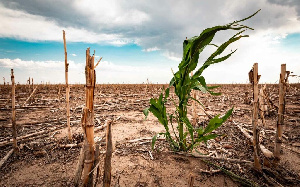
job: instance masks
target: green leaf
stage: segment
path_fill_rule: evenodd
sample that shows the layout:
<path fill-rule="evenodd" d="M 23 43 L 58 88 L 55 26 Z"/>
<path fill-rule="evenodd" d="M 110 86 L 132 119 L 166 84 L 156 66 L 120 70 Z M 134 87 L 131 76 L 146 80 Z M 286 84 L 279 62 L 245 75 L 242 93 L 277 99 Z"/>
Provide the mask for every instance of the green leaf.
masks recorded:
<path fill-rule="evenodd" d="M 203 135 L 204 131 L 202 127 L 198 127 L 200 128 L 196 129 L 197 133 L 198 133 L 198 137 L 202 135 Z"/>
<path fill-rule="evenodd" d="M 169 97 L 169 89 L 168 87 L 165 91 L 165 95 L 164 102 L 166 102 L 168 97 Z"/>
<path fill-rule="evenodd" d="M 187 127 L 189 133 L 191 137 L 192 143 L 194 143 L 194 129 L 192 125 L 187 117 L 183 117 L 185 118 L 182 118 L 182 120 L 185 124 Z"/>
<path fill-rule="evenodd" d="M 226 42 L 224 43 L 220 46 L 217 49 L 206 61 L 195 73 L 193 76 L 193 78 L 198 77 L 201 75 L 204 70 L 205 69 L 212 64 L 221 62 L 225 60 L 231 56 L 236 50 L 232 52 L 227 55 L 217 59 L 213 59 L 218 55 L 219 55 L 232 43 L 238 40 L 243 37 L 247 37 L 246 35 L 242 36 L 238 36 L 236 35 L 240 34 L 246 30 L 242 30 L 242 31 L 238 33 L 232 37 Z M 230 29 L 234 29 L 229 26 L 229 27 L 222 28 L 225 30 Z M 238 30 L 243 28 L 245 27 L 239 27 Z"/>
<path fill-rule="evenodd" d="M 150 100 L 150 104 L 158 110 L 160 111 L 162 108 L 161 103 L 159 103 L 157 99 L 155 99 L 151 98 Z"/>
<path fill-rule="evenodd" d="M 218 48 L 219 46 L 215 44 L 210 43 L 209 45 L 211 45 Z"/>
<path fill-rule="evenodd" d="M 152 145 L 151 143 L 152 147 L 151 145 L 152 149 L 153 150 L 154 150 L 154 146 L 157 139 L 158 134 L 157 134 L 153 136 L 152 141 Z"/>
<path fill-rule="evenodd" d="M 220 93 L 216 93 L 212 91 L 208 91 L 211 95 L 218 96 L 223 94 L 219 92 Z"/>
<path fill-rule="evenodd" d="M 190 96 L 189 99 L 191 99 L 195 101 L 203 107 L 205 108 L 203 104 L 198 100 L 197 99 Z"/>
<path fill-rule="evenodd" d="M 202 92 L 202 93 L 206 93 L 209 91 L 207 89 L 199 84 L 193 87 L 194 90 L 198 90 Z"/>
<path fill-rule="evenodd" d="M 211 132 L 221 126 L 228 118 L 232 113 L 233 109 L 233 108 L 229 110 L 228 110 L 226 114 L 221 118 L 218 117 L 221 115 L 218 115 L 211 119 L 209 123 L 205 129 L 203 134 L 206 134 Z"/>
<path fill-rule="evenodd" d="M 154 146 L 157 140 L 157 136 L 162 135 L 164 135 L 166 139 L 174 142 L 169 133 L 167 132 L 165 133 L 158 133 L 152 137 L 152 139 L 151 146 L 153 150 L 154 148 Z M 175 144 L 176 146 L 176 143 Z"/>
<path fill-rule="evenodd" d="M 158 104 L 160 104 L 161 106 L 163 95 L 161 92 L 159 99 L 158 100 Z"/>
<path fill-rule="evenodd" d="M 206 143 L 208 140 L 213 139 L 214 139 L 219 135 L 215 134 L 209 134 L 209 135 L 201 137 L 201 138 L 196 141 L 202 142 L 203 141 Z"/>
<path fill-rule="evenodd" d="M 216 86 L 212 86 L 208 87 L 209 90 L 216 89 L 214 88 L 219 88 L 221 86 L 217 85 Z"/>
<path fill-rule="evenodd" d="M 207 85 L 204 77 L 202 76 L 199 77 L 197 77 L 196 80 L 198 80 L 201 85 L 201 87 L 199 84 L 194 87 L 193 89 L 202 91 L 203 93 L 207 93 L 207 92 L 211 94 L 212 95 L 218 96 L 222 94 L 220 93 L 216 93 L 210 90 L 218 87 L 220 86 L 217 86 L 207 87 Z"/>
<path fill-rule="evenodd" d="M 158 119 L 160 123 L 164 125 L 164 123 L 165 125 L 164 120 L 160 111 L 152 105 L 151 105 L 149 109 L 150 113 L 151 111 L 156 118 L 157 116 L 157 120 Z"/>
<path fill-rule="evenodd" d="M 251 18 L 256 15 L 260 10 L 261 12 L 261 9 L 260 9 L 253 14 L 245 18 L 238 21 L 233 21 L 235 22 L 231 23 L 231 25 L 234 24 L 245 21 L 246 20 Z"/>
<path fill-rule="evenodd" d="M 202 76 L 201 75 L 198 79 L 200 83 L 203 87 L 207 88 L 206 82 L 204 77 Z"/>
<path fill-rule="evenodd" d="M 145 118 L 146 120 L 149 113 L 149 107 L 145 108 L 143 111 L 144 116 L 145 114 Z"/>
<path fill-rule="evenodd" d="M 231 108 L 231 109 L 226 112 L 226 113 L 222 118 L 222 119 L 224 122 L 230 117 L 232 113 L 234 108 Z"/>
<path fill-rule="evenodd" d="M 217 128 L 217 125 L 223 122 L 223 120 L 219 118 L 219 115 L 217 115 L 209 121 L 209 123 L 206 127 L 203 134 L 206 134 L 211 132 Z"/>
<path fill-rule="evenodd" d="M 183 135 L 183 139 L 184 141 L 189 133 L 187 132 L 186 131 Z"/>
<path fill-rule="evenodd" d="M 169 85 L 170 86 L 174 86 L 175 82 L 175 78 L 173 77 L 170 82 Z"/>

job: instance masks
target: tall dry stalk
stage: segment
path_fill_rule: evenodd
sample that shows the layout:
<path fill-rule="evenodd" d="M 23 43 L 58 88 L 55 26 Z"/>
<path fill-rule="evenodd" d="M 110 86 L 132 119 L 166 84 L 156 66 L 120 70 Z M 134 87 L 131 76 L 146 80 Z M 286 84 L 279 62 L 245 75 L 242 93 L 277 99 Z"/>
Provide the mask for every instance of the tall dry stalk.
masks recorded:
<path fill-rule="evenodd" d="M 258 84 L 260 76 L 259 74 L 258 76 L 258 63 L 254 63 L 254 64 L 251 71 L 249 73 L 249 79 L 252 84 L 253 88 L 253 105 L 252 118 L 253 134 L 253 138 L 254 156 L 254 167 L 259 171 L 261 170 L 261 166 L 258 152 L 258 143 L 259 145 L 258 138 L 258 132 L 257 128 L 258 120 Z"/>
<path fill-rule="evenodd" d="M 285 104 L 286 86 L 288 79 L 289 73 L 290 72 L 286 71 L 286 64 L 281 64 L 281 70 L 279 86 L 279 105 L 278 114 L 277 129 L 276 134 L 275 145 L 274 154 L 276 161 L 279 161 L 280 159 L 280 153 L 282 141 L 283 128 L 284 122 Z"/>
<path fill-rule="evenodd" d="M 96 76 L 94 68 L 94 55 L 90 57 L 90 51 L 89 47 L 86 51 L 86 65 L 85 69 L 86 81 L 85 89 L 86 99 L 86 105 L 83 111 L 82 122 L 82 127 L 85 135 L 84 154 L 85 159 L 84 164 L 83 174 L 84 178 L 84 185 L 92 185 L 93 180 L 92 177 L 92 173 L 90 174 L 91 171 L 93 167 L 95 153 L 94 132 L 94 92 L 96 80 Z"/>
<path fill-rule="evenodd" d="M 72 138 L 72 135 L 70 125 L 70 110 L 69 99 L 70 87 L 68 83 L 68 68 L 69 64 L 67 62 L 67 51 L 66 44 L 65 31 L 63 30 L 64 49 L 65 55 L 65 73 L 66 89 L 66 101 L 67 107 L 66 105 L 67 115 L 67 121 L 68 133 L 68 137 L 71 141 Z"/>
<path fill-rule="evenodd" d="M 13 146 L 15 151 L 17 151 L 17 140 L 16 123 L 16 118 L 15 101 L 15 84 L 14 73 L 13 69 L 11 69 L 11 73 L 12 89 L 12 128 L 13 142 Z"/>
<path fill-rule="evenodd" d="M 96 81 L 96 77 L 95 68 L 98 65 L 102 58 L 98 62 L 95 66 L 94 61 L 95 51 L 93 56 L 90 56 L 90 47 L 86 51 L 86 62 L 85 73 L 86 77 L 85 94 L 86 98 L 85 107 L 84 107 L 81 121 L 84 134 L 84 144 L 81 150 L 74 178 L 74 185 L 77 187 L 83 171 L 83 186 L 93 186 L 93 172 L 97 163 L 99 159 L 95 150 L 94 133 L 94 93 Z M 97 178 L 96 181 L 97 184 Z"/>

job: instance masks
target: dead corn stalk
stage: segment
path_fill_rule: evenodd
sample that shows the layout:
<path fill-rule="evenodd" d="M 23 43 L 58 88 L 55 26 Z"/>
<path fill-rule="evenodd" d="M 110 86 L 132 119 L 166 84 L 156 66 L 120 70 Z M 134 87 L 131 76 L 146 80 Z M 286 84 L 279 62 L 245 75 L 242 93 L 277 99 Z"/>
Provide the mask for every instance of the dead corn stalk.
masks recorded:
<path fill-rule="evenodd" d="M 273 160 L 274 158 L 274 157 L 273 153 L 266 148 L 262 143 L 263 142 L 259 142 L 259 147 L 264 156 L 264 165 L 266 166 L 270 166 L 270 160 Z M 233 121 L 233 122 L 239 129 L 244 135 L 247 138 L 252 142 L 253 141 L 253 137 L 240 125 Z"/>
<path fill-rule="evenodd" d="M 286 64 L 281 64 L 281 71 L 279 85 L 279 105 L 278 114 L 277 129 L 275 139 L 275 143 L 274 154 L 276 161 L 279 161 L 280 159 L 280 153 L 282 141 L 283 128 L 284 122 L 285 104 L 286 89 L 287 87 L 288 77 L 290 72 L 288 71 L 286 71 Z"/>
<path fill-rule="evenodd" d="M 33 78 L 31 79 L 32 81 L 31 80 L 32 85 L 32 90 L 33 92 L 34 88 Z"/>
<path fill-rule="evenodd" d="M 14 150 L 15 149 L 11 149 L 6 155 L 4 158 L 3 156 L 3 158 L 0 162 L 0 170 L 1 168 L 11 155 L 13 154 Z"/>
<path fill-rule="evenodd" d="M 13 69 L 11 69 L 11 73 L 12 89 L 12 128 L 13 142 L 13 146 L 15 151 L 17 151 L 17 140 L 16 123 L 16 117 L 15 100 L 15 84 L 14 73 Z"/>
<path fill-rule="evenodd" d="M 29 86 L 27 87 L 30 87 L 30 83 L 31 85 L 30 80 L 30 76 L 28 80 L 27 81 L 27 82 Z"/>
<path fill-rule="evenodd" d="M 103 183 L 103 187 L 110 187 L 111 183 L 111 161 L 113 149 L 112 146 L 112 135 L 111 130 L 112 122 L 110 119 L 107 123 L 106 143 L 106 155 L 104 163 L 104 170 Z"/>
<path fill-rule="evenodd" d="M 68 137 L 71 141 L 72 137 L 72 135 L 70 125 L 70 110 L 69 99 L 70 87 L 68 83 L 68 68 L 69 64 L 67 62 L 67 51 L 66 44 L 65 31 L 63 30 L 64 49 L 65 55 L 65 73 L 66 89 L 66 99 L 67 121 L 68 133 Z"/>
<path fill-rule="evenodd" d="M 94 56 L 96 55 L 90 56 L 90 47 L 86 51 L 86 65 L 85 69 L 86 81 L 85 89 L 86 101 L 81 120 L 82 126 L 84 133 L 84 144 L 82 150 L 80 154 L 78 163 L 77 168 L 75 174 L 74 183 L 77 187 L 83 171 L 83 186 L 93 186 L 93 175 L 96 164 L 95 160 L 98 160 L 97 154 L 95 153 L 94 130 L 94 94 L 96 79 L 95 67 L 94 62 Z M 101 59 L 97 62 L 99 63 Z"/>
<path fill-rule="evenodd" d="M 266 85 L 265 85 L 260 89 L 258 99 L 259 101 L 258 106 L 259 104 L 259 108 L 260 116 L 264 127 L 265 125 L 266 127 L 265 117 L 264 117 L 267 112 L 268 114 L 268 104 L 267 106 L 265 98 L 267 97 L 265 93 L 266 91 L 265 92 L 266 88 Z"/>
<path fill-rule="evenodd" d="M 253 136 L 254 160 L 254 168 L 259 171 L 261 171 L 261 166 L 258 151 L 258 144 L 259 146 L 257 123 L 258 125 L 258 84 L 260 77 L 260 75 L 258 75 L 258 63 L 254 63 L 254 64 L 250 72 L 249 73 L 249 80 L 253 87 L 253 103 L 252 120 L 253 132 Z"/>
<path fill-rule="evenodd" d="M 93 173 L 90 174 L 91 170 L 93 169 L 93 165 L 95 157 L 95 153 L 94 132 L 94 93 L 96 78 L 96 76 L 94 68 L 94 55 L 90 57 L 90 49 L 89 47 L 86 51 L 86 65 L 85 69 L 86 81 L 85 89 L 86 97 L 86 105 L 83 111 L 82 122 L 82 127 L 85 135 L 84 154 L 85 159 L 84 160 L 84 165 L 83 174 L 84 178 L 83 183 L 86 186 L 92 186 L 93 180 Z"/>
<path fill-rule="evenodd" d="M 35 89 L 34 89 L 30 95 L 23 104 L 22 107 L 25 107 L 26 103 L 29 101 L 36 91 L 37 89 L 37 85 Z"/>

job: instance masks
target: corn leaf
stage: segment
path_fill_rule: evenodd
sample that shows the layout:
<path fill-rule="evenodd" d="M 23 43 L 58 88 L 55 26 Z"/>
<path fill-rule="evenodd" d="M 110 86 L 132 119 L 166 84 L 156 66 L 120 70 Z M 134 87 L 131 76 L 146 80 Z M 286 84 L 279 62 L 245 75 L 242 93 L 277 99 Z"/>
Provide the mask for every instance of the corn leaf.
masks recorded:
<path fill-rule="evenodd" d="M 219 119 L 219 115 L 217 115 L 209 121 L 209 123 L 204 130 L 204 133 L 202 134 L 206 134 L 211 132 L 216 129 L 218 124 L 222 124 L 223 121 L 220 117 Z"/>
<path fill-rule="evenodd" d="M 145 114 L 145 118 L 146 120 L 149 114 L 149 106 L 147 109 L 146 107 L 143 111 L 144 116 Z"/>
<path fill-rule="evenodd" d="M 192 125 L 187 117 L 185 117 L 181 120 L 183 120 L 186 126 L 191 137 L 192 143 L 194 143 L 194 129 Z"/>
<path fill-rule="evenodd" d="M 230 108 L 232 109 L 228 110 L 226 114 L 222 117 L 223 121 L 225 121 L 230 117 L 232 113 L 234 108 Z"/>
<path fill-rule="evenodd" d="M 195 141 L 200 142 L 204 141 L 206 143 L 208 140 L 213 139 L 214 139 L 219 135 L 215 134 L 208 134 L 210 135 L 200 137 L 200 138 Z"/>
<path fill-rule="evenodd" d="M 157 134 L 153 136 L 152 138 L 152 142 L 151 145 L 153 146 L 151 146 L 154 151 L 154 146 L 157 139 L 158 134 Z"/>
<path fill-rule="evenodd" d="M 221 118 L 218 117 L 221 115 L 218 115 L 211 119 L 209 123 L 205 129 L 203 134 L 206 134 L 211 132 L 221 126 L 228 118 L 232 113 L 233 109 L 233 108 L 229 110 L 228 110 L 225 115 Z"/>

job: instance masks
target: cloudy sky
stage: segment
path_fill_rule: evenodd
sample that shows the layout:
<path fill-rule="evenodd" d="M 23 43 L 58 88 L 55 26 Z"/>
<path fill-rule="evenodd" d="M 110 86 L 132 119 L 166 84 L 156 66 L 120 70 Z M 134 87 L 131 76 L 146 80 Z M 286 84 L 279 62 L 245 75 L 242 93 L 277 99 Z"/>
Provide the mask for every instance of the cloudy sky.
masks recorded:
<path fill-rule="evenodd" d="M 208 83 L 248 83 L 248 72 L 255 62 L 259 63 L 259 72 L 262 76 L 260 83 L 275 83 L 279 80 L 280 64 L 287 63 L 287 70 L 293 71 L 295 75 L 300 75 L 300 0 L 209 0 L 192 0 L 188 1 L 178 0 L 133 0 L 129 1 L 117 0 L 104 1 L 96 0 L 0 0 L 0 75 L 10 82 L 10 68 L 14 69 L 17 82 L 25 83 L 28 77 L 33 77 L 36 82 L 64 83 L 64 54 L 62 30 L 66 30 L 66 35 L 69 66 L 69 83 L 84 83 L 85 50 L 90 47 L 91 51 L 95 50 L 96 59 L 103 58 L 97 70 L 97 83 L 143 83 L 148 79 L 153 83 L 168 83 L 172 75 L 171 68 L 176 71 L 182 55 L 182 44 L 183 40 L 200 34 L 203 29 L 217 25 L 223 25 L 248 16 L 260 9 L 262 10 L 253 18 L 242 23 L 256 29 L 245 31 L 250 37 L 242 39 L 231 46 L 229 50 L 238 49 L 234 55 L 226 61 L 209 67 L 204 74 Z M 234 32 L 219 32 L 213 41 L 217 44 L 226 41 Z M 200 57 L 199 64 L 203 62 L 212 49 L 208 48 Z M 299 77 L 291 77 L 289 82 L 300 82 Z"/>

